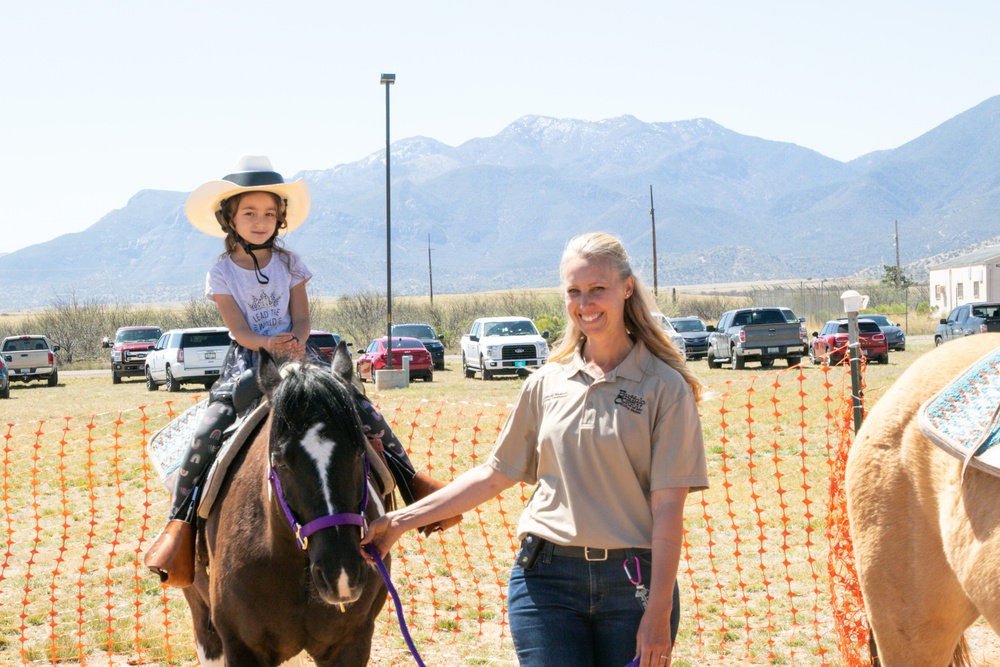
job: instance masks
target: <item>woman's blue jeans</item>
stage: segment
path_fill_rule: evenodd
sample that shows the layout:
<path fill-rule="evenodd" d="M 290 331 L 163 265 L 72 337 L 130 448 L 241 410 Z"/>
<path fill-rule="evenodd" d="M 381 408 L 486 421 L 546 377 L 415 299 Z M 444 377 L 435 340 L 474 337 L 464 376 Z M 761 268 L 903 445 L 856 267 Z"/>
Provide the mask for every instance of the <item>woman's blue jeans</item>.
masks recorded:
<path fill-rule="evenodd" d="M 621 557 L 598 561 L 552 554 L 552 545 L 546 542 L 531 570 L 523 570 L 520 552 L 511 574 L 508 591 L 508 612 L 513 640 L 521 667 L 625 667 L 636 655 L 636 637 L 643 609 L 636 595 L 636 588 L 624 570 Z M 670 621 L 672 642 L 676 636 L 680 615 L 679 592 L 675 583 L 673 594 L 673 608 Z M 651 569 L 651 553 L 638 556 L 644 584 L 648 586 Z M 629 558 L 629 570 L 635 578 L 634 560 Z"/>

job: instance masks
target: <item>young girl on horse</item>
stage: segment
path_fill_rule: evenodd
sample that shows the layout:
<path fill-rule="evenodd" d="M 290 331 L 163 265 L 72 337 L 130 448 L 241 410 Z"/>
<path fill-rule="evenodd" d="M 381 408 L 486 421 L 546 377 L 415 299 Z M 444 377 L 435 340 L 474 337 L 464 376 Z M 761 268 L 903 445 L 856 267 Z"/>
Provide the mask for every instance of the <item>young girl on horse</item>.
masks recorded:
<path fill-rule="evenodd" d="M 193 521 L 197 508 L 197 489 L 221 447 L 224 431 L 235 422 L 234 388 L 243 391 L 242 375 L 258 366 L 261 347 L 277 357 L 320 361 L 313 348 L 305 346 L 311 328 L 306 283 L 313 276 L 297 254 L 282 247 L 277 235 L 294 230 L 306 220 L 311 200 L 304 178 L 287 184 L 264 156 L 242 156 L 232 174 L 203 185 L 191 194 L 184 210 L 195 229 L 225 240 L 225 252 L 207 274 L 205 296 L 215 302 L 232 338 L 220 376 L 210 391 L 209 404 L 179 469 L 168 523 L 147 552 L 143 563 L 170 585 L 185 587 L 193 581 Z M 403 497 L 408 503 L 444 485 L 423 473 L 415 475 L 404 450 L 376 409 L 356 390 L 357 408 L 371 439 L 380 439 Z M 432 528 L 441 529 L 458 522 L 456 517 Z"/>

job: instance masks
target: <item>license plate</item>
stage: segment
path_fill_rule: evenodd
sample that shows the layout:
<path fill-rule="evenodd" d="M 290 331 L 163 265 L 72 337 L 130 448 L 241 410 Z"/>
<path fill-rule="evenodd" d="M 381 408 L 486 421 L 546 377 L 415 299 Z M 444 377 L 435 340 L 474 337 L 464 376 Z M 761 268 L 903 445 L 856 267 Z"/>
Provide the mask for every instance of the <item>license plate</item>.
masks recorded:
<path fill-rule="evenodd" d="M 869 350 L 865 349 L 862 349 L 862 355 L 864 356 L 868 356 L 869 354 Z"/>
<path fill-rule="evenodd" d="M 768 348 L 767 349 L 767 354 L 775 355 L 780 354 L 780 348 L 774 347 L 770 347 Z"/>
<path fill-rule="evenodd" d="M 526 361 L 515 361 L 514 364 L 515 367 L 526 367 L 527 363 Z"/>
<path fill-rule="evenodd" d="M 204 353 L 204 358 L 207 360 L 215 360 L 216 358 L 216 352 L 213 351 L 209 351 Z"/>

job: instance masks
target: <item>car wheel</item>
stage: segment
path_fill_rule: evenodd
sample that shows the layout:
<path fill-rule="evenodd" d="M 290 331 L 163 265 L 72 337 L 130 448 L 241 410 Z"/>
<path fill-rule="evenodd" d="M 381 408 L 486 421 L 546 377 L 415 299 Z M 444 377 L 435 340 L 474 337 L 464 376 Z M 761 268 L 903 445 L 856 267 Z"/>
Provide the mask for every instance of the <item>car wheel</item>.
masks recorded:
<path fill-rule="evenodd" d="M 1 390 L 0 391 L 0 399 L 8 399 L 10 395 L 10 388 L 9 383 Z"/>
<path fill-rule="evenodd" d="M 112 370 L 112 383 L 115 385 L 120 384 L 122 380 L 121 376 L 116 373 Z"/>
<path fill-rule="evenodd" d="M 889 357 L 888 353 L 887 353 L 880 355 L 879 362 L 879 363 L 883 365 L 887 365 L 889 362 Z"/>
<path fill-rule="evenodd" d="M 480 366 L 482 378 L 483 381 L 488 381 L 492 379 L 492 373 L 486 367 L 483 357 L 480 357 Z"/>
<path fill-rule="evenodd" d="M 146 366 L 145 371 L 146 390 L 150 391 L 157 391 L 157 385 L 152 376 L 150 368 Z"/>
<path fill-rule="evenodd" d="M 706 355 L 706 360 L 709 368 L 714 369 L 721 368 L 721 362 L 717 362 L 713 353 L 709 351 Z"/>
<path fill-rule="evenodd" d="M 433 371 L 429 370 L 427 374 L 423 377 L 424 382 L 433 382 Z"/>
<path fill-rule="evenodd" d="M 52 374 L 48 377 L 47 384 L 50 388 L 51 387 L 57 386 L 58 382 L 58 371 L 54 370 Z"/>
<path fill-rule="evenodd" d="M 763 368 L 772 368 L 774 365 L 774 359 L 762 359 L 760 363 L 762 369 Z"/>
<path fill-rule="evenodd" d="M 935 336 L 934 341 L 935 347 L 939 347 L 943 342 L 942 338 L 938 336 Z"/>
<path fill-rule="evenodd" d="M 462 361 L 463 371 L 465 378 L 470 379 L 475 377 L 475 372 L 468 366 L 464 352 L 462 356 Z"/>
<path fill-rule="evenodd" d="M 730 353 L 730 363 L 732 370 L 742 370 L 745 366 L 745 360 L 736 353 L 734 348 Z"/>
<path fill-rule="evenodd" d="M 808 354 L 811 364 L 816 365 L 821 364 L 821 359 L 816 355 L 814 347 L 810 345 Z"/>
<path fill-rule="evenodd" d="M 169 366 L 166 367 L 165 377 L 167 389 L 168 392 L 176 392 L 180 391 L 180 383 L 175 379 Z"/>
<path fill-rule="evenodd" d="M 789 368 L 797 365 L 801 362 L 801 357 L 787 357 L 786 360 L 787 365 Z"/>

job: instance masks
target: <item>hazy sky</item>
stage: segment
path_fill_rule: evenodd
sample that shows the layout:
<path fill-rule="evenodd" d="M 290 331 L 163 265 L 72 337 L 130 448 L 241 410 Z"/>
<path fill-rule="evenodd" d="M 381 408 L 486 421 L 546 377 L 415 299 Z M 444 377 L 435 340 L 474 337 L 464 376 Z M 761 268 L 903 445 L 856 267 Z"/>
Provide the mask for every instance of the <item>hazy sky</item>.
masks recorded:
<path fill-rule="evenodd" d="M 241 153 L 265 153 L 287 178 L 304 169 L 328 168 L 385 149 L 385 97 L 379 74 L 394 71 L 398 81 L 391 91 L 392 140 L 424 135 L 455 146 L 473 137 L 492 136 L 524 114 L 596 120 L 631 114 L 648 123 L 706 117 L 740 133 L 799 144 L 840 160 L 900 145 L 999 92 L 1000 2 L 985 0 L 952 3 L 892 0 L 829 3 L 728 0 L 435 2 L 240 1 L 72 2 L 6 2 L 0 25 L 0 186 L 8 205 L 0 253 L 87 228 L 143 188 L 190 191 L 203 182 L 225 175 Z"/>

